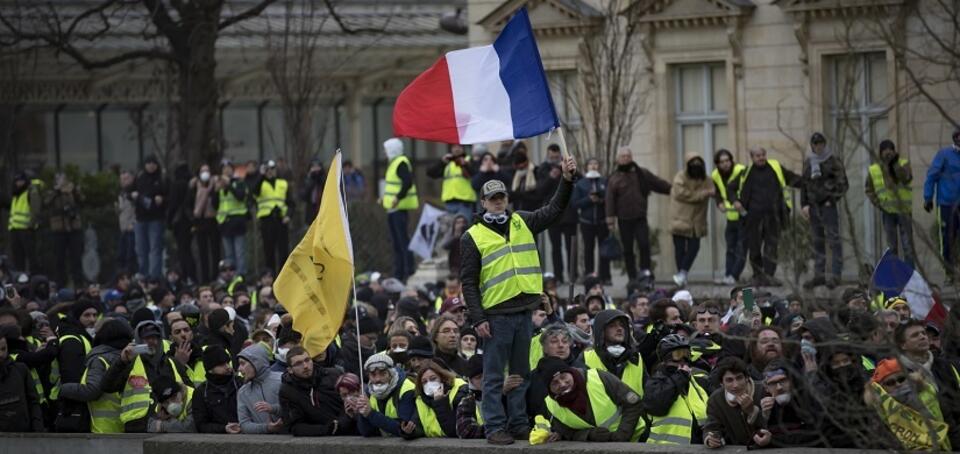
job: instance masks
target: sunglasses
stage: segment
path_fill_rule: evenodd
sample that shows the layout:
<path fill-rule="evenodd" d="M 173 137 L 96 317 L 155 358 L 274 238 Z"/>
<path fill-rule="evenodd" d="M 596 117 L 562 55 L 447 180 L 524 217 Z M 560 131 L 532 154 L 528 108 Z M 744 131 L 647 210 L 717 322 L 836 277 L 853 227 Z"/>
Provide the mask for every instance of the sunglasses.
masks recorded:
<path fill-rule="evenodd" d="M 696 314 L 701 315 L 705 313 L 709 313 L 714 315 L 718 315 L 721 313 L 718 309 L 710 307 L 711 308 L 701 308 L 697 309 Z"/>
<path fill-rule="evenodd" d="M 907 377 L 904 375 L 900 375 L 900 376 L 887 379 L 882 382 L 882 385 L 886 387 L 894 387 L 898 386 L 902 384 L 906 381 Z"/>

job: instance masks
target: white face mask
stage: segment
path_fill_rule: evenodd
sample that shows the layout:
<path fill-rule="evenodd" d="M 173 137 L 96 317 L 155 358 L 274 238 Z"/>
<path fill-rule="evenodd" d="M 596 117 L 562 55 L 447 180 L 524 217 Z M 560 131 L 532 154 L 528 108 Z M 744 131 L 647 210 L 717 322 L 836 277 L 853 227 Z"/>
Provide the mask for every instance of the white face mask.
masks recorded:
<path fill-rule="evenodd" d="M 389 386 L 389 384 L 383 383 L 379 383 L 375 384 L 371 384 L 370 386 L 371 390 L 372 393 L 379 394 L 386 392 Z"/>
<path fill-rule="evenodd" d="M 167 412 L 171 415 L 176 416 L 180 415 L 182 408 L 182 404 L 179 402 L 173 402 L 166 404 L 165 408 Z"/>
<path fill-rule="evenodd" d="M 399 346 L 392 349 L 392 352 L 397 353 L 402 353 L 407 351 L 407 349 L 408 348 Z"/>
<path fill-rule="evenodd" d="M 87 333 L 91 338 L 95 337 L 96 332 L 95 329 L 96 328 L 85 328 L 85 330 Z"/>
<path fill-rule="evenodd" d="M 285 363 L 286 361 L 286 356 L 289 350 L 289 348 L 278 348 L 275 356 L 277 360 L 282 362 Z"/>
<path fill-rule="evenodd" d="M 775 400 L 777 404 L 781 405 L 785 405 L 789 403 L 791 400 L 791 394 L 789 393 L 786 393 L 775 396 Z"/>
<path fill-rule="evenodd" d="M 587 172 L 586 171 L 585 177 L 588 178 L 600 178 L 601 176 L 600 172 L 595 170 L 591 170 Z"/>
<path fill-rule="evenodd" d="M 206 182 L 210 180 L 211 175 L 209 171 L 202 171 L 199 176 L 199 177 L 202 182 Z"/>
<path fill-rule="evenodd" d="M 620 357 L 626 350 L 625 346 L 619 345 L 610 345 L 606 347 L 607 352 L 616 358 Z"/>
<path fill-rule="evenodd" d="M 442 389 L 443 385 L 437 381 L 430 381 L 423 385 L 423 390 L 426 395 L 433 396 Z"/>
<path fill-rule="evenodd" d="M 724 393 L 726 401 L 732 404 L 737 403 L 737 396 L 733 394 L 728 391 L 724 391 Z"/>

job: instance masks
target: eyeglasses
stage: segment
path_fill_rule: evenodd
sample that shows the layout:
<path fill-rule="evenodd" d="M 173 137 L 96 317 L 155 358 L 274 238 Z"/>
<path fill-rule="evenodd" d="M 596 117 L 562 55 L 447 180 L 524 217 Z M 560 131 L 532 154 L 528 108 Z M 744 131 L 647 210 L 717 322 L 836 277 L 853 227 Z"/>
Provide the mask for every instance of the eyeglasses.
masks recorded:
<path fill-rule="evenodd" d="M 898 386 L 902 384 L 906 381 L 907 377 L 904 375 L 900 375 L 898 376 L 889 378 L 883 381 L 882 385 L 886 387 L 894 387 Z"/>

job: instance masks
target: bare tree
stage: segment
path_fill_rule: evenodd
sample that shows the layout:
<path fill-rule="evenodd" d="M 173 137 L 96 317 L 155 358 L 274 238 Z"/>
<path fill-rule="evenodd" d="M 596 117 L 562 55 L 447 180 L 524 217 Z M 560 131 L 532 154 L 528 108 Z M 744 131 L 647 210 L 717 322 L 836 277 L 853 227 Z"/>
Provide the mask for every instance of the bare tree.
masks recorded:
<path fill-rule="evenodd" d="M 600 17 L 584 16 L 584 32 L 580 45 L 580 57 L 578 61 L 579 79 L 579 93 L 568 93 L 566 97 L 583 121 L 583 134 L 577 139 L 577 147 L 584 155 L 597 157 L 608 170 L 613 165 L 618 147 L 628 143 L 641 116 L 648 107 L 648 89 L 642 88 L 640 36 L 642 31 L 642 24 L 636 20 L 633 8 L 626 15 L 622 13 L 630 2 L 625 0 L 612 0 L 603 5 Z"/>

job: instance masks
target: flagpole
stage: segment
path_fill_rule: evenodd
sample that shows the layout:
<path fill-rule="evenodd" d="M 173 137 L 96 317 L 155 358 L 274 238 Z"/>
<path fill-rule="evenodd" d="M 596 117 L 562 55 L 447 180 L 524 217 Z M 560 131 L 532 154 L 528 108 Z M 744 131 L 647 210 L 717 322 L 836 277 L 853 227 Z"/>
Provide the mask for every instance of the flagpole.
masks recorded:
<path fill-rule="evenodd" d="M 555 129 L 557 129 L 559 137 L 560 146 L 563 157 L 570 157 L 567 146 L 563 129 L 560 125 Z"/>
<path fill-rule="evenodd" d="M 351 277 L 352 289 L 352 303 L 354 307 L 355 319 L 355 334 L 356 334 L 358 358 L 360 368 L 360 372 L 359 376 L 361 392 L 363 392 L 365 379 L 364 374 L 364 367 L 362 355 L 362 347 L 360 341 L 361 332 L 359 327 L 360 317 L 359 305 L 357 302 L 356 276 L 354 269 L 354 273 Z M 347 192 L 345 188 L 342 170 L 342 156 L 341 149 L 337 148 L 335 153 L 341 157 L 338 161 L 339 167 L 338 172 L 343 200 L 344 210 L 344 214 L 347 218 L 347 225 L 349 225 L 349 215 L 347 207 Z M 351 246 L 354 244 L 351 240 Z"/>

